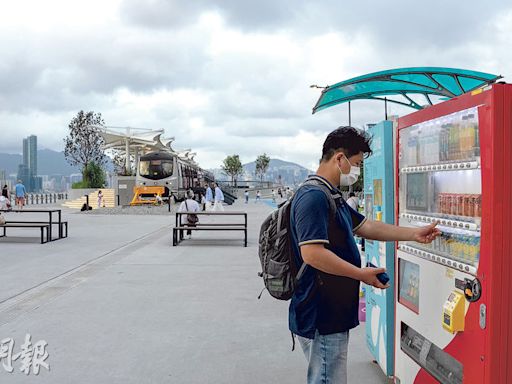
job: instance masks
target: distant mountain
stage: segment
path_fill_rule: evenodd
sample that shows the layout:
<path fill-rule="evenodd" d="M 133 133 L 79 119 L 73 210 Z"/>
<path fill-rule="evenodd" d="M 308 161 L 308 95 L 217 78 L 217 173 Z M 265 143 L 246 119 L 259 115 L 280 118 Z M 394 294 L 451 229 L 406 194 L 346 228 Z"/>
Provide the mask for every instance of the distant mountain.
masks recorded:
<path fill-rule="evenodd" d="M 66 161 L 63 152 L 59 152 L 47 149 L 37 150 L 38 156 L 38 175 L 53 175 L 57 174 L 64 175 L 69 175 L 75 173 L 80 173 L 79 168 L 70 166 Z M 18 170 L 18 165 L 23 163 L 23 159 L 22 155 L 16 154 L 12 154 L 0 153 L 0 170 L 5 170 L 7 174 L 16 174 Z"/>
<path fill-rule="evenodd" d="M 278 159 L 271 159 L 266 173 L 263 178 L 263 181 L 268 181 L 279 182 L 279 177 L 281 177 L 281 183 L 285 185 L 297 185 L 306 179 L 308 175 L 314 172 L 298 164 Z M 254 161 L 243 165 L 244 169 L 244 175 L 239 179 L 244 180 L 257 180 L 255 173 L 255 169 L 256 165 Z M 210 171 L 214 174 L 215 178 L 220 181 L 224 181 L 229 180 L 229 177 L 224 174 L 221 169 L 211 169 Z"/>

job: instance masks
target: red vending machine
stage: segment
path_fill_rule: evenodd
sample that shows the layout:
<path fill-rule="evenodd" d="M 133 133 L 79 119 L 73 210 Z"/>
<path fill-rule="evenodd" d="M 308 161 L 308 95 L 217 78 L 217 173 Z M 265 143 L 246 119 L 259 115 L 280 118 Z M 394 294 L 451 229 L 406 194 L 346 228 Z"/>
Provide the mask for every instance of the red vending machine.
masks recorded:
<path fill-rule="evenodd" d="M 395 275 L 395 382 L 402 384 L 448 383 L 453 384 L 512 384 L 512 301 L 510 293 L 512 284 L 512 84 L 495 84 L 400 118 L 398 124 L 397 177 L 397 222 L 404 226 L 420 226 L 437 221 L 443 234 L 431 244 L 399 242 L 396 254 Z"/>

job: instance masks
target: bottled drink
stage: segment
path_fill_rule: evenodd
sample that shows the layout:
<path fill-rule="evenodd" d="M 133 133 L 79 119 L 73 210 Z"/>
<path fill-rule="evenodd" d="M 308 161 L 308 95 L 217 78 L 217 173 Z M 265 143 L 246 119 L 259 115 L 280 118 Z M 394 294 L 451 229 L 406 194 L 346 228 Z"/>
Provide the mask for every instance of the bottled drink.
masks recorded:
<path fill-rule="evenodd" d="M 439 162 L 439 149 L 440 145 L 439 138 L 439 126 L 433 124 L 429 125 L 427 142 L 425 152 L 427 158 L 426 161 L 429 164 L 435 164 Z"/>
<path fill-rule="evenodd" d="M 459 142 L 458 146 L 459 158 L 457 159 L 465 159 L 466 157 L 466 134 L 467 120 L 467 116 L 462 116 L 460 121 L 459 124 Z"/>
<path fill-rule="evenodd" d="M 410 130 L 407 142 L 407 156 L 408 164 L 409 166 L 413 166 L 418 164 L 417 159 L 417 136 L 413 133 L 416 133 L 414 131 Z"/>
<path fill-rule="evenodd" d="M 472 134 L 471 132 L 472 138 L 473 154 L 475 157 L 479 157 L 480 155 L 479 133 L 479 129 L 477 117 L 473 114 L 469 114 L 468 116 L 468 120 L 470 125 L 472 129 Z"/>
<path fill-rule="evenodd" d="M 439 160 L 443 162 L 448 160 L 448 135 L 449 133 L 446 124 L 442 124 L 440 129 L 439 132 Z"/>

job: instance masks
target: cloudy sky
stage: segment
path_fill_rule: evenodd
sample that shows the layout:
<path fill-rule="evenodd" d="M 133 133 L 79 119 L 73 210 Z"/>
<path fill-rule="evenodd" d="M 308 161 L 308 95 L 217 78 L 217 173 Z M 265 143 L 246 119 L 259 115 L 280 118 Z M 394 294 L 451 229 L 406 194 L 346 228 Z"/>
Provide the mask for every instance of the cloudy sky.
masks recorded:
<path fill-rule="evenodd" d="M 203 167 L 218 167 L 227 154 L 239 154 L 244 163 L 263 153 L 314 168 L 320 156 L 321 145 L 328 131 L 348 123 L 347 105 L 340 105 L 312 115 L 311 110 L 320 94 L 320 90 L 308 88 L 310 84 L 328 85 L 359 75 L 385 69 L 412 66 L 441 66 L 471 69 L 503 75 L 506 80 L 512 78 L 512 5 L 504 1 L 444 1 L 414 2 L 402 0 L 383 1 L 287 0 L 86 0 L 19 0 L 1 2 L 0 27 L 0 152 L 21 153 L 21 138 L 36 133 L 40 148 L 62 150 L 68 122 L 80 110 L 101 112 L 107 125 L 165 129 L 167 136 L 176 136 L 175 148 L 191 148 L 198 153 L 197 159 Z M 352 124 L 358 126 L 384 119 L 383 106 L 377 102 L 356 102 L 352 104 Z M 411 110 L 390 106 L 389 113 L 404 115 Z"/>

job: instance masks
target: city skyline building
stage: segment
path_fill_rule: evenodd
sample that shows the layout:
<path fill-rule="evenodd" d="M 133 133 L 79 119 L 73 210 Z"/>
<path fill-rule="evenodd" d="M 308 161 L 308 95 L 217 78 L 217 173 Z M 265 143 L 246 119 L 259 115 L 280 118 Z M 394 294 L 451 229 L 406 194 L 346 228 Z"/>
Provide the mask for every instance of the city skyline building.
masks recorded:
<path fill-rule="evenodd" d="M 23 163 L 31 172 L 33 176 L 37 176 L 37 136 L 31 135 L 23 139 Z"/>
<path fill-rule="evenodd" d="M 17 178 L 22 181 L 26 188 L 27 192 L 38 192 L 42 190 L 42 178 L 37 176 L 37 136 L 31 135 L 23 139 L 23 163 L 18 166 L 18 173 Z"/>

